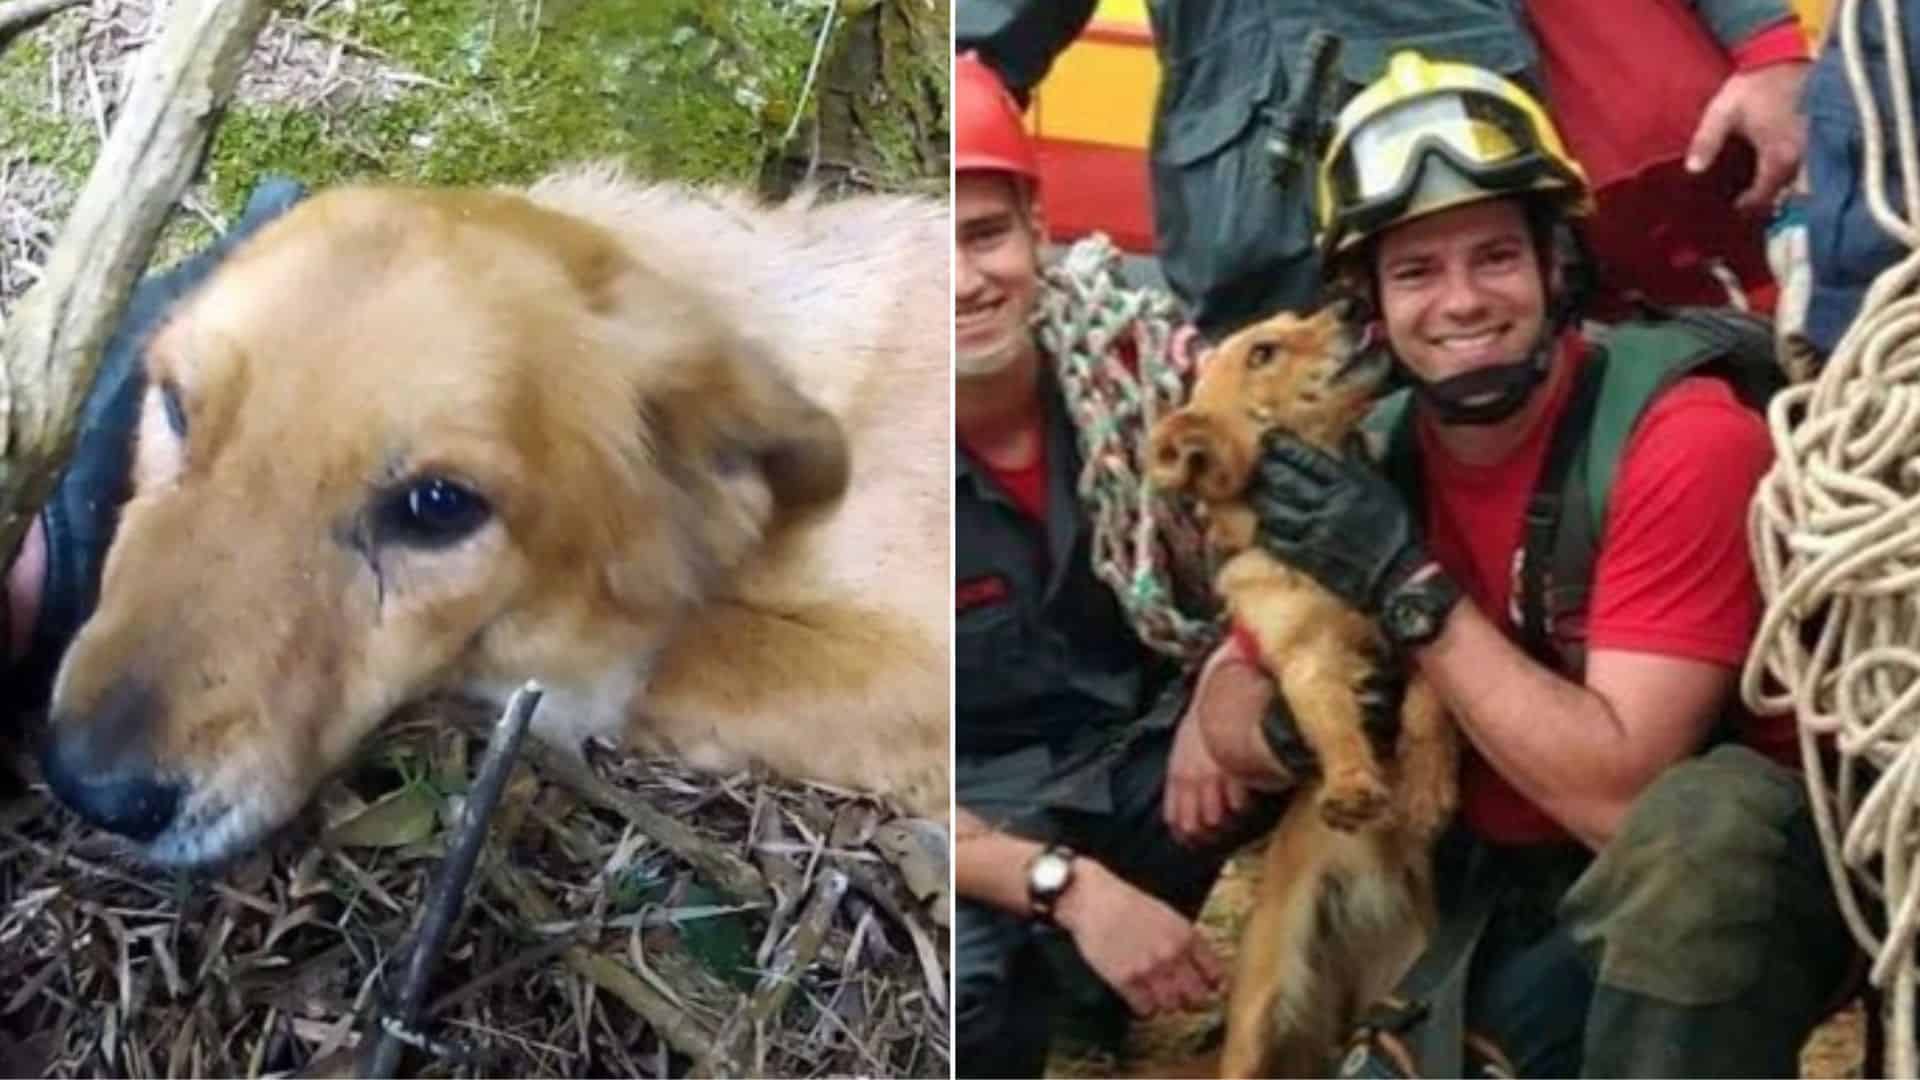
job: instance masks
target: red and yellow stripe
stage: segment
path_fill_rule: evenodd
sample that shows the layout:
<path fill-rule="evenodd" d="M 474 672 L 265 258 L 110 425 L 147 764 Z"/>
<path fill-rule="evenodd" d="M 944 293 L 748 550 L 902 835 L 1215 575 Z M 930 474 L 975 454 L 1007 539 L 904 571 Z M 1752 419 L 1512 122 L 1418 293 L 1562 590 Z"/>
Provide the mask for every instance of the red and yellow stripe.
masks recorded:
<path fill-rule="evenodd" d="M 1100 0 L 1089 26 L 1056 60 L 1045 79 L 1035 89 L 1027 119 L 1039 151 L 1050 231 L 1057 240 L 1068 241 L 1096 230 L 1108 233 L 1123 250 L 1146 255 L 1154 249 L 1146 151 L 1159 75 L 1144 0 Z"/>

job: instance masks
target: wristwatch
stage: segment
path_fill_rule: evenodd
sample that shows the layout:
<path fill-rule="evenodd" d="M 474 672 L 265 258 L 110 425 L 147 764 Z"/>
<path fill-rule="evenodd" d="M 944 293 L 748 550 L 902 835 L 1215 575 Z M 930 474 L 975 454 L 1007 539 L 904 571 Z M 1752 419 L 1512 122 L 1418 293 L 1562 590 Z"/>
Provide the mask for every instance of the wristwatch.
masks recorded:
<path fill-rule="evenodd" d="M 1428 644 L 1440 635 L 1450 613 L 1462 596 L 1457 584 L 1437 564 L 1427 563 L 1389 593 L 1382 606 L 1380 625 L 1389 642 L 1399 651 L 1404 652 Z"/>
<path fill-rule="evenodd" d="M 1043 921 L 1052 922 L 1055 904 L 1073 881 L 1073 864 L 1077 854 L 1070 848 L 1061 844 L 1051 844 L 1029 860 L 1026 870 L 1029 901 L 1034 917 Z"/>

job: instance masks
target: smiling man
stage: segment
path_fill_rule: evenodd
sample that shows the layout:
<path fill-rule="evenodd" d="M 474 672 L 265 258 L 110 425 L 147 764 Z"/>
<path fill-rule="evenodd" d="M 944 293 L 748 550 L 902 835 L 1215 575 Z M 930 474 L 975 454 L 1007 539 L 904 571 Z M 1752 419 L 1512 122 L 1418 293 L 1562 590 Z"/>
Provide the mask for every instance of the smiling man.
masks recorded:
<path fill-rule="evenodd" d="M 1442 929 L 1400 995 L 1426 1003 L 1382 1025 L 1413 1042 L 1423 1076 L 1477 1074 L 1481 1066 L 1462 1061 L 1464 1028 L 1486 1036 L 1468 1053 L 1524 1075 L 1795 1076 L 1803 1038 L 1840 994 L 1852 951 L 1826 878 L 1797 764 L 1791 721 L 1759 722 L 1740 708 L 1733 688 L 1761 610 L 1745 536 L 1748 501 L 1772 457 L 1764 422 L 1754 409 L 1771 369 L 1732 314 L 1628 323 L 1589 337 L 1580 330 L 1570 227 L 1593 206 L 1586 181 L 1537 101 L 1487 71 L 1404 54 L 1343 110 L 1319 177 L 1323 250 L 1330 268 L 1363 297 L 1412 390 L 1377 416 L 1386 437 L 1385 468 L 1282 441 L 1268 451 L 1254 498 L 1267 547 L 1378 621 L 1405 665 L 1430 680 L 1467 738 L 1460 826 L 1440 849 Z M 1209 716 L 1202 721 L 1213 757 L 1250 784 L 1277 770 L 1260 726 Z"/>
<path fill-rule="evenodd" d="M 1137 639 L 1115 596 L 1092 572 L 1090 515 L 1075 492 L 1081 456 L 1058 381 L 1031 325 L 1041 295 L 1042 221 L 1036 162 L 1016 108 L 992 71 L 968 54 L 955 62 L 956 571 L 956 796 L 955 863 L 956 1069 L 960 1076 L 1041 1076 L 1057 1015 L 1082 1005 L 1080 1019 L 1125 1020 L 1118 1001 L 1143 1015 L 1202 1005 L 1218 989 L 1219 965 L 1193 921 L 1225 858 L 1239 843 L 1270 826 L 1277 808 L 1254 800 L 1206 755 L 1196 723 L 1174 727 L 1189 697 L 1179 669 Z M 1204 712 L 1265 709 L 1263 695 L 1210 694 Z M 1101 1042 L 1120 1034 L 1101 1022 Z"/>

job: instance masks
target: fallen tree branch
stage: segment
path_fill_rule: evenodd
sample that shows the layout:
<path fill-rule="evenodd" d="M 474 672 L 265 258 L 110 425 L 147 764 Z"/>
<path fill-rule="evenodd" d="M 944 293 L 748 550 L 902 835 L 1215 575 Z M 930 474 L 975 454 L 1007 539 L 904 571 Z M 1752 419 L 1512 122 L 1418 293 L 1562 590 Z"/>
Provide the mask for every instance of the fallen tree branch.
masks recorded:
<path fill-rule="evenodd" d="M 0 2 L 0 51 L 4 51 L 14 38 L 37 25 L 54 14 L 79 4 L 83 0 L 12 0 L 12 2 Z"/>
<path fill-rule="evenodd" d="M 488 831 L 487 827 L 512 768 L 530 720 L 545 692 L 531 681 L 515 692 L 494 728 L 463 809 L 458 831 L 432 882 L 401 986 L 392 1000 L 394 1005 L 369 1043 L 359 1074 L 364 1077 L 386 1077 L 394 1074 L 402 1051 L 402 1033 L 410 1032 L 420 1018 L 430 980 L 458 914 L 462 909 L 472 872 Z"/>
<path fill-rule="evenodd" d="M 101 352 L 166 219 L 197 168 L 219 114 L 232 93 L 244 61 L 269 11 L 267 0 L 175 0 L 161 34 L 136 60 L 128 99 L 65 224 L 40 282 L 17 306 L 0 341 L 0 551 L 14 551 L 70 454 L 77 415 L 101 360 Z"/>

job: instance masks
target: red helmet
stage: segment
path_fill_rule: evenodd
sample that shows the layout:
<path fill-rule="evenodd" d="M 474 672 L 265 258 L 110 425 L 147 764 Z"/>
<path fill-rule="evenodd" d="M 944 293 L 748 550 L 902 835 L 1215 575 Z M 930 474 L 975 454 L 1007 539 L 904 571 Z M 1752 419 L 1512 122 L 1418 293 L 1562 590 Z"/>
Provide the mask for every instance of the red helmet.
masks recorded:
<path fill-rule="evenodd" d="M 1037 157 L 1023 126 L 1021 112 L 999 76 L 971 50 L 957 57 L 954 64 L 954 171 L 983 170 L 1011 172 L 1037 184 L 1040 178 Z"/>

